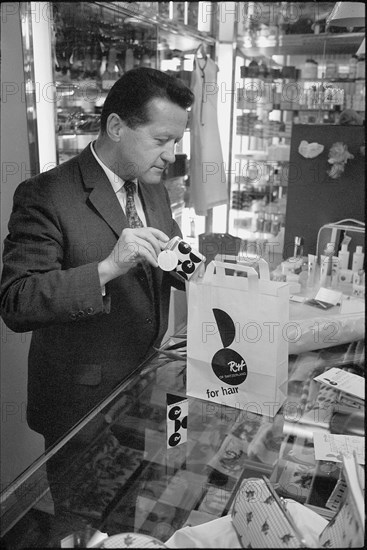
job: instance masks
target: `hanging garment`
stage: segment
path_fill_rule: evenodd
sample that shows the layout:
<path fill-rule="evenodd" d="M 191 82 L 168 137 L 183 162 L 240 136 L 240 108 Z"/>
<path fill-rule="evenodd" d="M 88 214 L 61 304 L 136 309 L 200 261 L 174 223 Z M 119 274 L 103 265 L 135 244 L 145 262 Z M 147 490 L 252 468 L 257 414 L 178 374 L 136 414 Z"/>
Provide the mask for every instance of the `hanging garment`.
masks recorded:
<path fill-rule="evenodd" d="M 207 57 L 200 58 L 195 55 L 194 66 L 191 82 L 191 89 L 196 97 L 191 111 L 190 128 L 190 184 L 191 194 L 190 199 L 197 215 L 206 215 L 208 209 L 227 203 L 228 199 L 226 177 L 219 132 L 217 116 L 218 89 L 216 84 L 218 68 L 214 61 Z"/>

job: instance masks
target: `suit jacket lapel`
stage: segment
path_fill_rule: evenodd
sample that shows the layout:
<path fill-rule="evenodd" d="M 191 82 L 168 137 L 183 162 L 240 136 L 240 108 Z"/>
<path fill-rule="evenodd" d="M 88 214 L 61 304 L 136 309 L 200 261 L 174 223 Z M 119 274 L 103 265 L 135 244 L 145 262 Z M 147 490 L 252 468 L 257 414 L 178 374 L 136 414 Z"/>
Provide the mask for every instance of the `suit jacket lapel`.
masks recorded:
<path fill-rule="evenodd" d="M 101 167 L 95 159 L 89 145 L 79 154 L 79 163 L 85 187 L 91 190 L 88 199 L 103 218 L 116 234 L 117 238 L 120 236 L 123 229 L 129 227 L 127 219 L 122 210 L 121 206 L 111 185 L 106 175 Z M 154 190 L 154 184 L 149 185 L 139 182 L 139 189 L 141 196 L 148 226 L 160 228 L 164 220 L 157 202 Z M 161 282 L 163 273 L 160 269 L 152 269 L 153 274 L 159 287 Z"/>
<path fill-rule="evenodd" d="M 128 227 L 127 219 L 122 210 L 121 206 L 111 185 L 106 175 L 101 167 L 95 159 L 89 145 L 81 153 L 79 157 L 79 163 L 85 187 L 91 190 L 89 196 L 90 201 L 106 222 L 113 230 L 119 238 L 123 229 Z"/>
<path fill-rule="evenodd" d="M 157 203 L 155 189 L 155 184 L 144 184 L 139 181 L 139 190 L 143 205 L 146 217 L 147 225 L 151 227 L 161 228 L 164 221 L 162 218 L 161 211 Z M 158 286 L 159 287 L 161 283 L 163 274 L 162 270 L 158 268 L 159 269 L 153 269 L 152 272 Z"/>
<path fill-rule="evenodd" d="M 144 210 L 146 216 L 147 226 L 158 227 L 159 229 L 160 223 L 160 219 L 155 202 L 156 198 L 154 191 L 154 184 L 149 185 L 139 182 L 139 190 Z"/>

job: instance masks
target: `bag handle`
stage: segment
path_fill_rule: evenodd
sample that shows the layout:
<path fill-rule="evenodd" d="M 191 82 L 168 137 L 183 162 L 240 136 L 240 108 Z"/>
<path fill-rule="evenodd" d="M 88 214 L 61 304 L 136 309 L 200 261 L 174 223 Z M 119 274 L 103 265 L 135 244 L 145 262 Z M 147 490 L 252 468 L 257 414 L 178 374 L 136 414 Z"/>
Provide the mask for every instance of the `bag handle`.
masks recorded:
<path fill-rule="evenodd" d="M 218 262 L 222 262 L 227 260 L 232 263 L 230 263 L 231 269 L 236 269 L 231 266 L 247 266 L 246 263 L 241 261 L 240 256 L 228 255 L 223 255 L 219 254 L 215 256 L 214 261 L 218 263 Z M 261 258 L 255 261 L 258 266 L 260 278 L 261 280 L 270 281 L 270 275 L 269 264 L 265 259 Z M 226 267 L 230 267 L 226 263 Z"/>
<path fill-rule="evenodd" d="M 248 280 L 249 290 L 257 291 L 258 287 L 258 274 L 256 270 L 252 267 L 239 264 L 234 264 L 222 262 L 217 261 L 213 260 L 208 265 L 206 269 L 205 274 L 203 278 L 203 282 L 212 282 L 216 278 L 224 280 L 228 277 L 225 273 L 225 269 L 230 269 L 236 272 L 243 272 L 248 274 Z M 214 270 L 217 272 L 214 275 Z"/>
<path fill-rule="evenodd" d="M 270 274 L 269 265 L 266 261 L 265 259 L 261 258 L 258 261 L 259 270 L 260 278 L 261 280 L 265 280 L 270 281 Z"/>
<path fill-rule="evenodd" d="M 358 226 L 365 228 L 365 223 L 358 220 L 357 219 L 349 218 L 350 219 L 345 219 L 335 222 L 333 223 L 335 224 L 325 224 L 328 226 L 334 225 L 338 225 L 338 226 L 343 224 L 345 225 L 346 223 L 350 225 L 350 222 L 354 223 Z"/>
<path fill-rule="evenodd" d="M 317 235 L 316 252 L 317 258 L 319 258 L 319 244 L 321 232 L 325 229 L 331 229 L 332 231 L 330 242 L 335 243 L 337 230 L 343 230 L 351 232 L 360 233 L 365 233 L 365 223 L 360 221 L 356 219 L 351 218 L 349 219 L 344 219 L 333 223 L 329 223 L 322 226 L 320 228 Z M 351 223 L 356 224 L 351 226 Z"/>
<path fill-rule="evenodd" d="M 260 278 L 261 280 L 270 281 L 270 274 L 269 265 L 265 259 L 261 258 L 256 262 L 258 266 Z M 245 265 L 240 262 L 242 261 L 237 258 L 238 264 L 242 266 Z"/>

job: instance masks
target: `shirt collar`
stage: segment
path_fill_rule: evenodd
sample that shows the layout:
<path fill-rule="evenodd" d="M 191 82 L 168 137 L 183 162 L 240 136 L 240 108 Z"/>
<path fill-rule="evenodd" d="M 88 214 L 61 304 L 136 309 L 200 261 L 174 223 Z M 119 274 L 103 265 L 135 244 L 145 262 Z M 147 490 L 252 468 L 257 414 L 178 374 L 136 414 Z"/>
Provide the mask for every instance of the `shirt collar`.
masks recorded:
<path fill-rule="evenodd" d="M 101 167 L 104 171 L 115 193 L 117 193 L 121 190 L 125 191 L 124 187 L 124 180 L 116 174 L 108 167 L 107 167 L 97 155 L 94 146 L 94 142 L 91 142 L 90 145 L 91 151 L 96 160 Z M 135 182 L 136 187 L 136 191 L 138 191 L 138 183 L 136 179 L 131 181 Z"/>

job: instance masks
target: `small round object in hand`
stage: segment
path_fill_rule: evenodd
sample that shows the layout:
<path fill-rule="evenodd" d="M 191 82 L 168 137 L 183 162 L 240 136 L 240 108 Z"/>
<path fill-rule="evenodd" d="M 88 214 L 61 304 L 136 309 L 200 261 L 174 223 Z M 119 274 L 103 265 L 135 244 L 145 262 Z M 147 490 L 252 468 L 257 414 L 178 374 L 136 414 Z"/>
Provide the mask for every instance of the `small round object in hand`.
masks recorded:
<path fill-rule="evenodd" d="M 164 271 L 171 271 L 173 270 L 177 267 L 178 263 L 178 259 L 176 253 L 171 250 L 166 249 L 160 252 L 157 259 L 159 267 Z"/>

